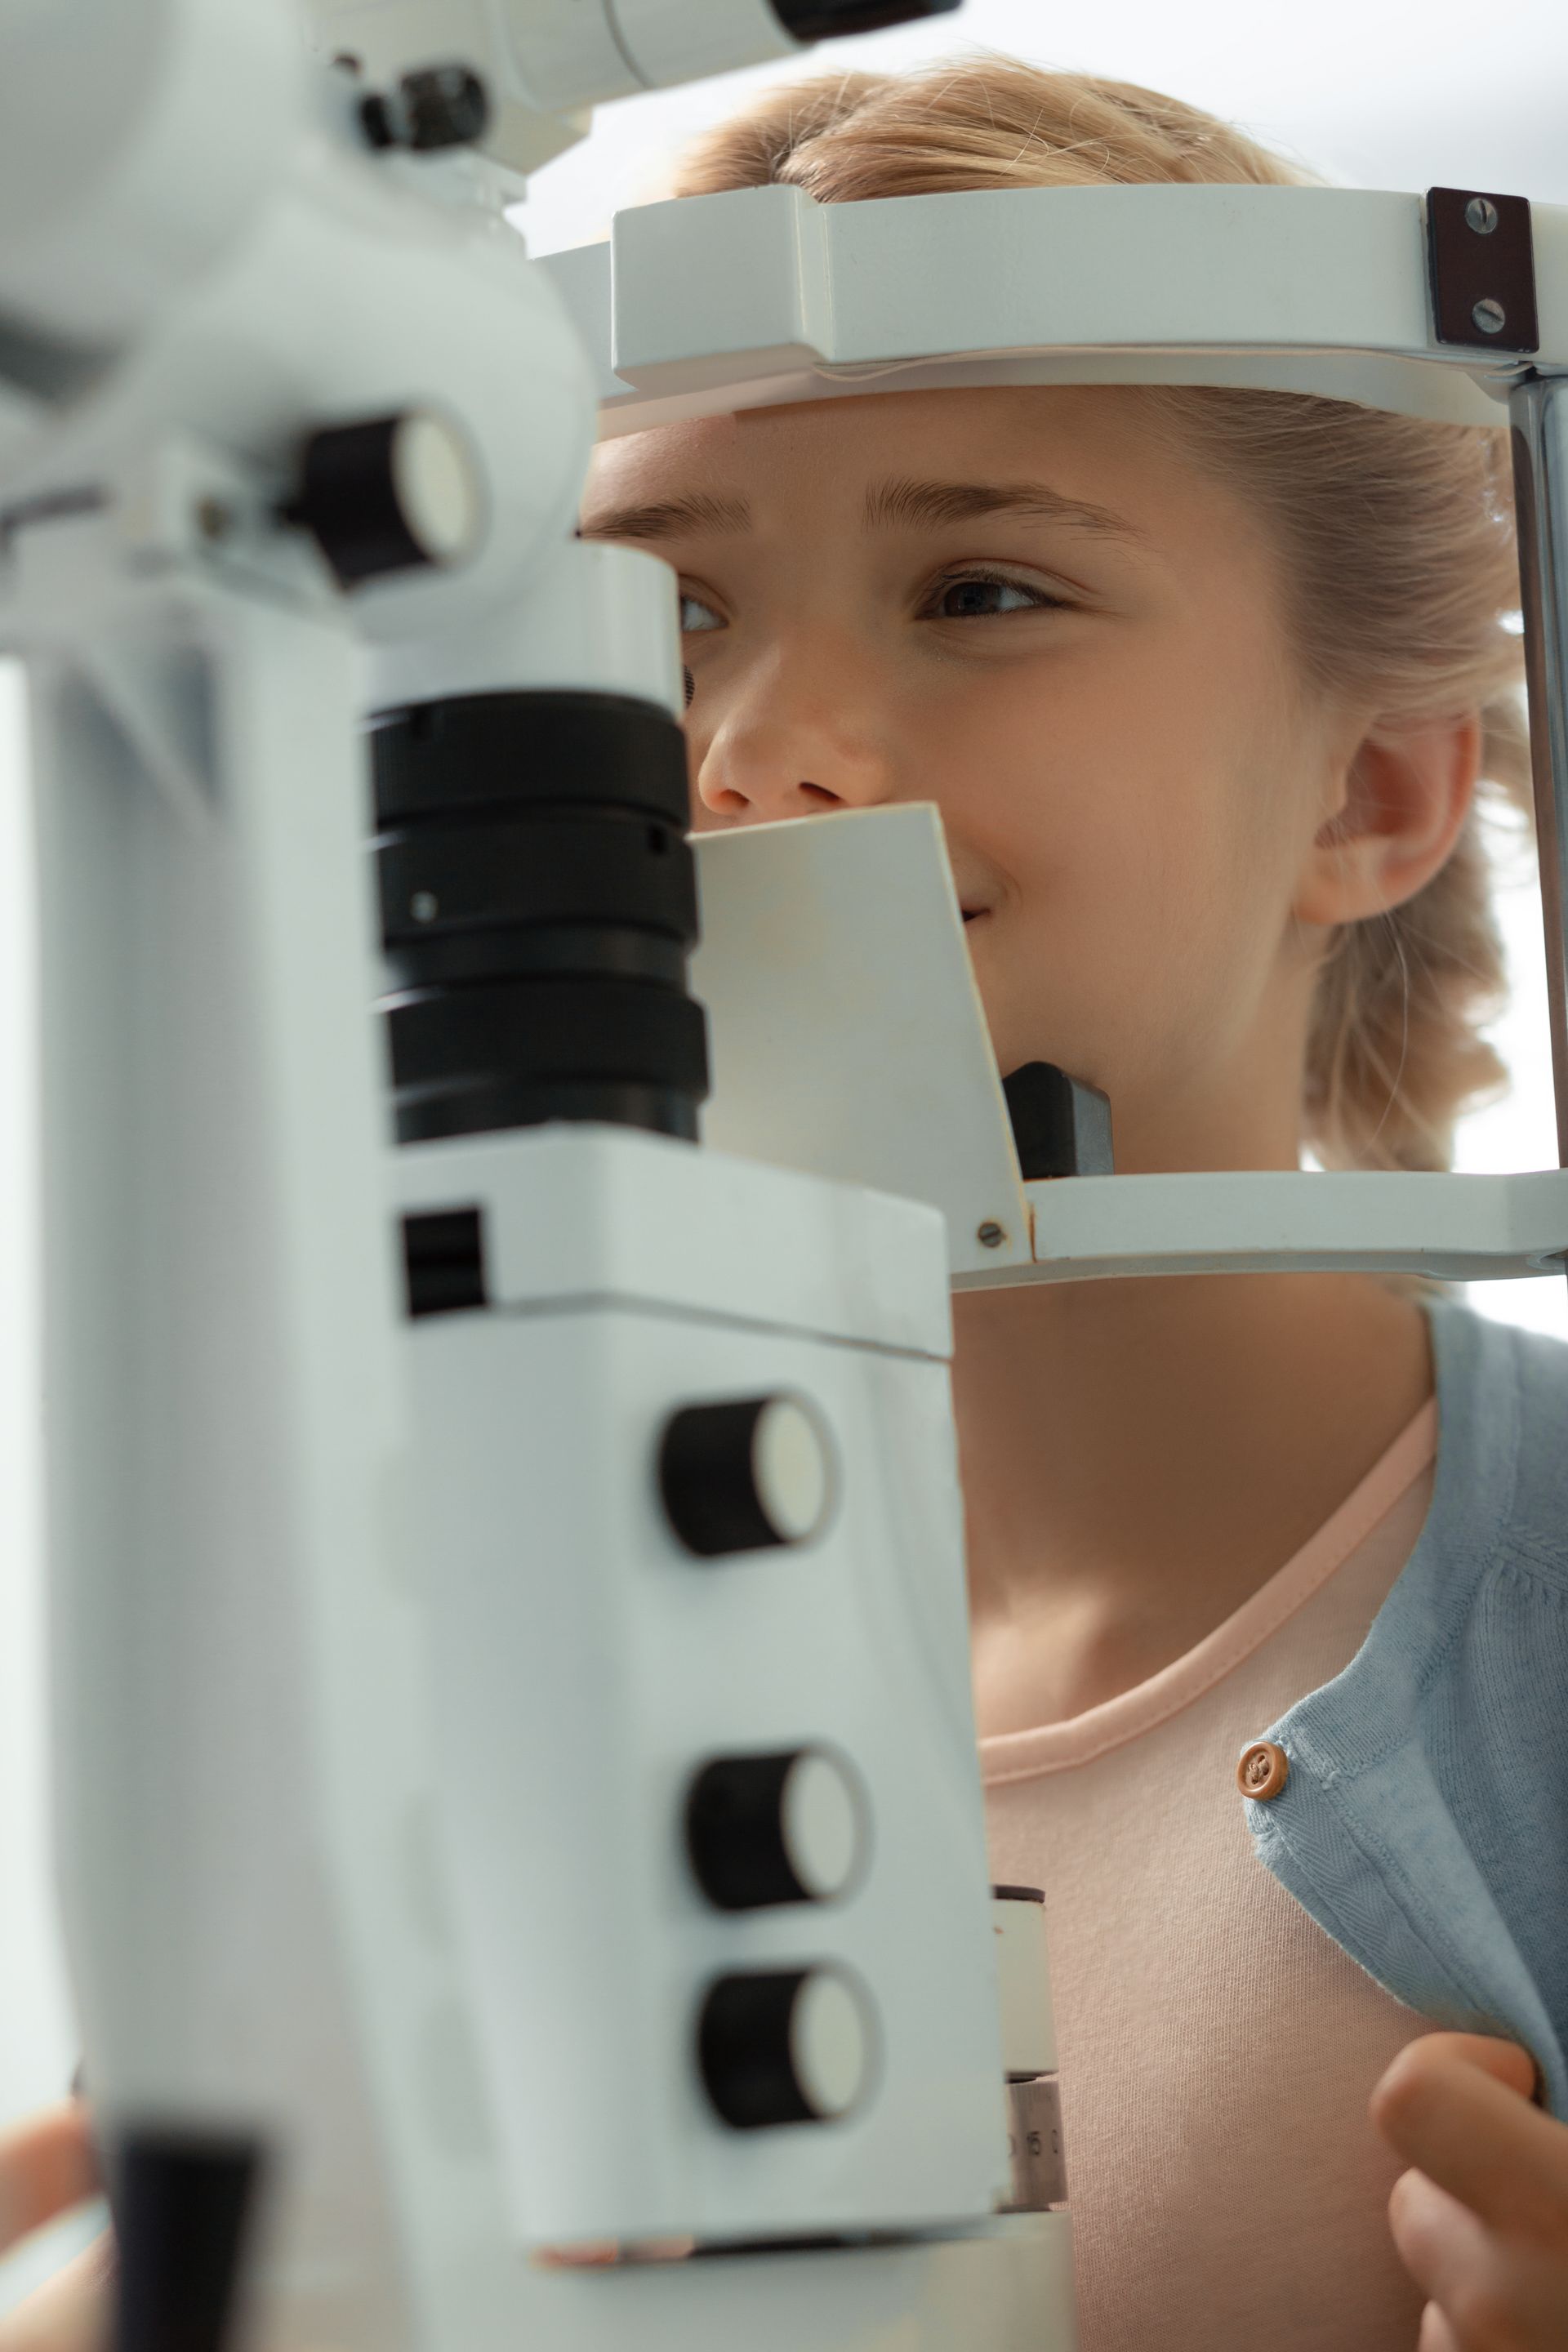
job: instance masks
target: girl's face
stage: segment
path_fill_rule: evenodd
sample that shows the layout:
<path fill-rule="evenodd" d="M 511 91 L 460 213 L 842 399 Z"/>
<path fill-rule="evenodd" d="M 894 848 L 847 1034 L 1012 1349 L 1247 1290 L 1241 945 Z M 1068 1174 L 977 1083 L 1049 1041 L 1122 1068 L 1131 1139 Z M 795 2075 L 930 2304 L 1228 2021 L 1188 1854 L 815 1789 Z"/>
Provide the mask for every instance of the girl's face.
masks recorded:
<path fill-rule="evenodd" d="M 1339 805 L 1354 737 L 1301 693 L 1291 662 L 1276 557 L 1246 503 L 1149 433 L 1137 391 L 1027 387 L 859 396 L 753 411 L 631 435 L 597 449 L 584 514 L 584 534 L 652 546 L 679 571 L 686 660 L 696 685 L 688 719 L 698 831 L 906 802 L 939 805 L 977 979 L 1003 1074 L 1030 1060 L 1054 1061 L 1110 1095 L 1122 1169 L 1295 1165 L 1306 1017 L 1323 932 L 1302 919 L 1296 902 L 1317 835 Z"/>

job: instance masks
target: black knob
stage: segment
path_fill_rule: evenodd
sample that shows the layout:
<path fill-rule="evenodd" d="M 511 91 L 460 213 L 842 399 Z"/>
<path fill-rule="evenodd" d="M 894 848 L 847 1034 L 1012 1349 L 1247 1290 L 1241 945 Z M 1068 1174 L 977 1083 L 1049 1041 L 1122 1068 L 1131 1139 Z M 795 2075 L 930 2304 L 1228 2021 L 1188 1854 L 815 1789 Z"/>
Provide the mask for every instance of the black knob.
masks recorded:
<path fill-rule="evenodd" d="M 836 1481 L 831 1437 L 819 1413 L 802 1397 L 781 1395 L 689 1406 L 675 1412 L 666 1425 L 659 1454 L 659 1480 L 664 1507 L 676 1534 L 690 1551 L 705 1558 L 805 1542 L 822 1531 L 833 1507 Z"/>
<path fill-rule="evenodd" d="M 852 1979 L 837 1969 L 817 1968 L 786 1972 L 731 1974 L 715 1979 L 704 1998 L 699 2031 L 699 2060 L 708 2096 L 722 2120 L 736 2129 L 840 2120 L 865 2099 L 875 2064 L 875 2026 L 868 2000 Z"/>
<path fill-rule="evenodd" d="M 455 566 L 475 554 L 485 534 L 486 499 L 478 458 L 459 425 L 434 411 L 418 409 L 390 416 L 324 429 L 311 436 L 304 446 L 299 491 L 280 510 L 283 519 L 310 530 L 343 588 L 413 568 Z"/>
<path fill-rule="evenodd" d="M 369 144 L 379 150 L 400 146 L 416 152 L 432 152 L 479 142 L 489 125 L 490 110 L 488 93 L 479 77 L 466 66 L 455 64 L 424 69 L 403 77 L 395 93 L 368 95 L 361 103 L 360 117 Z"/>
<path fill-rule="evenodd" d="M 868 1808 L 858 1779 L 847 1761 L 821 1748 L 809 1748 L 777 1753 L 721 1757 L 703 1766 L 691 1781 L 686 1810 L 686 1840 L 692 1869 L 705 1895 L 718 1908 L 734 1911 L 799 1902 L 827 1902 L 843 1895 L 862 1874 L 868 1836 Z"/>
<path fill-rule="evenodd" d="M 806 42 L 840 36 L 862 33 L 955 11 L 963 0 L 771 0 L 774 12 L 786 30 L 798 41 Z"/>

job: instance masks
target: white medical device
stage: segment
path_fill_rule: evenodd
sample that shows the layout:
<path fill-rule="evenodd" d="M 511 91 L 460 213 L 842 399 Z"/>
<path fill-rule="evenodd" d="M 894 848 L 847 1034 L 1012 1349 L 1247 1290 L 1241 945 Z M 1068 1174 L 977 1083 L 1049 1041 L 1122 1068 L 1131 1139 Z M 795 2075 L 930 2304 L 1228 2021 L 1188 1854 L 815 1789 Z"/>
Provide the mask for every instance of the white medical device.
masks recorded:
<path fill-rule="evenodd" d="M 111 2158 L 122 2258 L 119 2352 L 219 2346 L 241 2274 L 247 2344 L 313 2352 L 1068 2352 L 1070 2271 L 1038 1902 L 986 1887 L 947 1375 L 949 1285 L 1228 1265 L 1413 1265 L 1452 1276 L 1546 1270 L 1568 1249 L 1568 1178 L 1042 1176 L 989 1055 L 934 814 L 918 807 L 704 842 L 698 959 L 674 595 L 660 562 L 570 536 L 595 428 L 915 383 L 1255 382 L 1516 428 L 1560 1102 L 1563 1097 L 1563 497 L 1568 216 L 1478 191 L 1413 197 L 1249 188 L 1038 191 L 822 206 L 781 187 L 621 214 L 611 244 L 531 264 L 500 206 L 601 99 L 920 10 L 826 0 L 365 0 L 320 7 L 312 60 L 279 0 L 4 0 L 0 7 L 0 643 L 28 666 L 41 940 L 47 1462 L 60 1885 L 89 2084 Z M 766 1018 L 779 971 L 826 987 L 852 907 L 865 1012 L 800 1034 Z M 1087 1099 L 1068 1099 L 1069 1162 L 1104 1169 Z"/>

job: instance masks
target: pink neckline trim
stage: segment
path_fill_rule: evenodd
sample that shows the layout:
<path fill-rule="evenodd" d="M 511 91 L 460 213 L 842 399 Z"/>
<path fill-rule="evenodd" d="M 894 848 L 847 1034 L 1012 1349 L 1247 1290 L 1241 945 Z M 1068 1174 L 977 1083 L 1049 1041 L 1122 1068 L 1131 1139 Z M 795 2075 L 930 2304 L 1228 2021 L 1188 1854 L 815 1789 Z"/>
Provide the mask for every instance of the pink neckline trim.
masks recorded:
<path fill-rule="evenodd" d="M 1435 1396 L 1427 1401 L 1353 1491 L 1310 1540 L 1241 1607 L 1183 1656 L 1131 1689 L 1066 1720 L 983 1738 L 979 1743 L 984 1779 L 988 1787 L 1083 1764 L 1147 1732 L 1188 1706 L 1232 1671 L 1294 1615 L 1373 1529 L 1436 1456 L 1438 1423 L 1437 1402 Z"/>

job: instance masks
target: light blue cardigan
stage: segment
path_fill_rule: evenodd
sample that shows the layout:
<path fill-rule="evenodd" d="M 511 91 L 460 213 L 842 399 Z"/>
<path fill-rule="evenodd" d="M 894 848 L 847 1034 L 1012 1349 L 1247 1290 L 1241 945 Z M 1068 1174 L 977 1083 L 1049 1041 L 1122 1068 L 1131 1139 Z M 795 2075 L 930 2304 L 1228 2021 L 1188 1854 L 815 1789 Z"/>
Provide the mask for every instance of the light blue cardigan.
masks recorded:
<path fill-rule="evenodd" d="M 1440 1431 L 1433 1499 L 1419 1541 L 1355 1658 L 1335 1679 L 1295 1704 L 1268 1732 L 1290 1759 L 1286 1789 L 1269 1802 L 1243 1800 L 1258 1857 L 1335 1940 L 1394 1995 L 1440 2025 L 1509 2034 L 1535 2053 L 1553 2114 L 1568 2115 L 1568 1347 L 1442 1302 L 1430 1307 Z"/>

